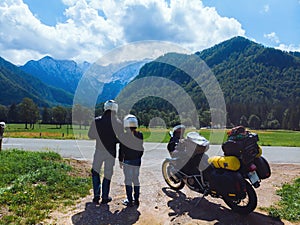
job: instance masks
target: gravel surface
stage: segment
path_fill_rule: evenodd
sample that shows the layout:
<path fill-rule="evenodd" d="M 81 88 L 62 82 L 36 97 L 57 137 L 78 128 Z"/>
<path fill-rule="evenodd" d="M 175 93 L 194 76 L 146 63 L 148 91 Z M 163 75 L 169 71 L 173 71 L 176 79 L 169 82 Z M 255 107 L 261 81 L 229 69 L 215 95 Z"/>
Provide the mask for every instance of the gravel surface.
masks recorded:
<path fill-rule="evenodd" d="M 44 224 L 57 224 L 66 225 L 70 224 L 81 225 L 116 224 L 125 225 L 131 224 L 150 225 L 165 225 L 192 224 L 207 225 L 212 224 L 217 225 L 247 225 L 258 224 L 262 225 L 267 224 L 278 225 L 282 224 L 293 225 L 300 223 L 293 223 L 283 220 L 276 220 L 268 216 L 266 212 L 259 209 L 262 207 L 268 207 L 280 199 L 275 193 L 276 189 L 280 188 L 283 183 L 289 182 L 300 175 L 300 164 L 271 164 L 272 175 L 269 179 L 263 180 L 260 187 L 256 190 L 258 197 L 258 206 L 254 212 L 246 216 L 239 215 L 231 211 L 222 200 L 209 197 L 205 197 L 197 207 L 196 204 L 201 197 L 201 195 L 194 192 L 185 187 L 182 191 L 176 192 L 168 188 L 163 179 L 159 168 L 155 171 L 149 171 L 149 168 L 141 171 L 141 201 L 139 207 L 126 207 L 121 204 L 122 200 L 125 199 L 125 191 L 123 183 L 124 178 L 121 170 L 116 165 L 111 188 L 111 194 L 113 201 L 105 205 L 96 205 L 91 202 L 92 198 L 92 194 L 78 201 L 76 205 L 62 211 L 56 211 L 51 213 L 51 218 L 44 222 Z M 81 163 L 79 165 L 89 167 L 91 163 Z"/>

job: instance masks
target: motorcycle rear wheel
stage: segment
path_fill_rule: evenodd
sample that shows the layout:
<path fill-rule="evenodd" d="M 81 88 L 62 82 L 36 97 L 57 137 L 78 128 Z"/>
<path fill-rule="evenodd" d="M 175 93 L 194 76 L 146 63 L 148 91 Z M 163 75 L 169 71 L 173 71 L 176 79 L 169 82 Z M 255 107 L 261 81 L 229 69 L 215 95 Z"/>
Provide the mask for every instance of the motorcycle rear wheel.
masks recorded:
<path fill-rule="evenodd" d="M 165 160 L 162 165 L 162 174 L 164 178 L 165 181 L 171 189 L 176 190 L 181 190 L 184 186 L 185 185 L 184 181 L 180 179 L 180 180 L 176 182 L 174 178 L 173 178 L 171 173 L 170 172 L 171 170 L 176 171 L 176 170 L 173 165 L 169 161 Z"/>
<path fill-rule="evenodd" d="M 227 196 L 223 196 L 223 199 L 224 201 L 233 211 L 243 215 L 246 215 L 254 211 L 257 206 L 257 196 L 255 191 L 253 187 L 248 182 L 244 182 L 246 183 L 246 197 L 243 199 L 236 200 L 232 198 Z"/>

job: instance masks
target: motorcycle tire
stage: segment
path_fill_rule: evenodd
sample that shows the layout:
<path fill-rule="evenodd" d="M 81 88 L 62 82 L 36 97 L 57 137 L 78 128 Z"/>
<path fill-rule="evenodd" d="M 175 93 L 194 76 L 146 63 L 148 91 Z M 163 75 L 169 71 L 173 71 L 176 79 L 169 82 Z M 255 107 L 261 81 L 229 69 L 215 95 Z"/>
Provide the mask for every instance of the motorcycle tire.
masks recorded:
<path fill-rule="evenodd" d="M 251 184 L 250 185 L 247 181 L 246 184 L 246 196 L 244 199 L 240 199 L 238 200 L 228 196 L 223 196 L 223 199 L 226 204 L 235 212 L 244 215 L 246 215 L 254 211 L 257 206 L 257 196 L 255 191 Z"/>
<path fill-rule="evenodd" d="M 173 165 L 169 161 L 165 160 L 162 165 L 162 174 L 166 183 L 167 183 L 170 188 L 177 191 L 182 189 L 183 188 L 185 184 L 183 180 L 181 179 L 180 179 L 177 181 L 173 178 L 170 172 L 172 168 L 174 171 L 176 170 Z"/>

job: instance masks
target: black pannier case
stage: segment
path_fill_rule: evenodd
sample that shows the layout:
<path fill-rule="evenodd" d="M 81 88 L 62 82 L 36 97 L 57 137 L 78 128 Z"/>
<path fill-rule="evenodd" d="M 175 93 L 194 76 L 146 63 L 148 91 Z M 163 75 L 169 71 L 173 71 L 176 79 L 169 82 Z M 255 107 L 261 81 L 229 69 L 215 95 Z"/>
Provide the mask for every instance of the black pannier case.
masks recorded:
<path fill-rule="evenodd" d="M 240 197 L 244 195 L 245 194 L 246 186 L 245 181 L 240 173 L 235 172 L 222 169 L 216 169 L 211 171 L 211 173 L 209 177 L 209 185 L 212 191 L 214 191 L 218 194 L 224 196 L 230 196 L 234 197 L 233 195 Z"/>
<path fill-rule="evenodd" d="M 260 156 L 262 157 L 255 158 L 254 163 L 256 165 L 256 169 L 257 175 L 258 175 L 260 179 L 265 179 L 270 177 L 271 175 L 271 170 L 269 165 L 267 161 L 264 157 Z"/>

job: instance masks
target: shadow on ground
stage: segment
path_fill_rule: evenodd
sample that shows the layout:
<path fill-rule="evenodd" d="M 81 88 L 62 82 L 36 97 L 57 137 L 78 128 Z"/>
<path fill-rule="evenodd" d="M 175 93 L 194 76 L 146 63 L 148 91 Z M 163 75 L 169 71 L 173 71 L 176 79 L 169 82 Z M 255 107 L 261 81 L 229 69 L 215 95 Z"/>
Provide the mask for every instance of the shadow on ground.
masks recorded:
<path fill-rule="evenodd" d="M 258 224 L 283 225 L 283 222 L 272 217 L 262 214 L 258 212 L 253 212 L 245 216 L 235 213 L 229 209 L 220 204 L 213 203 L 204 198 L 200 202 L 200 197 L 192 198 L 188 198 L 183 192 L 177 191 L 177 192 L 169 188 L 162 188 L 163 192 L 171 199 L 167 203 L 172 212 L 169 213 L 171 224 L 179 224 L 187 222 L 187 215 L 191 220 L 188 220 L 190 222 L 192 221 L 198 224 L 201 220 L 210 224 L 221 225 L 245 225 Z"/>
<path fill-rule="evenodd" d="M 117 210 L 113 212 L 110 210 L 110 206 L 106 204 L 95 205 L 94 203 L 90 202 L 86 203 L 85 211 L 76 214 L 72 216 L 72 223 L 75 225 L 97 225 L 101 224 L 104 225 L 109 224 L 113 224 L 128 225 L 136 223 L 139 219 L 140 213 L 137 208 L 138 207 L 128 207 L 124 208 L 121 210 Z"/>

